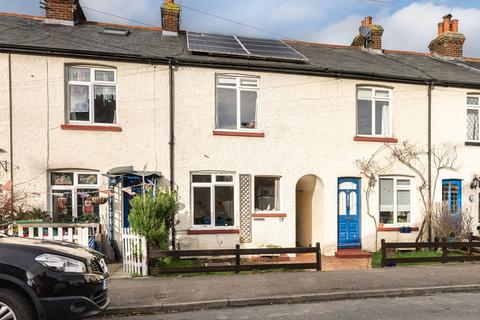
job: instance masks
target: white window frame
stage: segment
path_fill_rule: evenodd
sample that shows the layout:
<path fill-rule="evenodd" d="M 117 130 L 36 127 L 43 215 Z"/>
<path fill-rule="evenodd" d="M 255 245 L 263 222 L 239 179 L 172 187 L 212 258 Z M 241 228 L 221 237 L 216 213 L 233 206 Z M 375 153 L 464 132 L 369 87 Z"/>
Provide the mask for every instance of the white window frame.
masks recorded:
<path fill-rule="evenodd" d="M 415 213 L 414 206 L 414 193 L 415 187 L 414 189 L 413 182 L 414 182 L 412 178 L 407 176 L 380 176 L 379 179 L 393 179 L 393 202 L 394 222 L 390 224 L 384 222 L 384 225 L 391 226 L 410 226 L 414 224 L 414 211 Z M 410 190 L 410 222 L 400 223 L 398 221 L 398 210 L 397 206 L 398 202 L 398 198 L 397 191 L 400 190 Z M 379 185 L 378 212 L 378 218 L 380 222 L 380 214 L 382 210 L 380 210 L 381 193 L 380 186 L 380 182 L 377 184 Z M 397 183 L 398 180 L 407 180 L 410 182 L 408 186 L 398 186 Z"/>
<path fill-rule="evenodd" d="M 118 105 L 117 70 L 113 68 L 103 67 L 98 67 L 83 65 L 67 65 L 65 71 L 66 69 L 66 84 L 67 82 L 66 91 L 66 103 L 67 107 L 66 112 L 66 119 L 68 124 L 92 125 L 111 126 L 115 126 L 119 123 L 118 116 Z M 98 123 L 94 121 L 94 114 L 95 110 L 94 99 L 94 85 L 114 86 L 116 95 L 115 117 L 115 121 L 112 123 Z M 87 86 L 89 87 L 89 121 L 73 120 L 70 119 L 70 113 L 71 108 L 70 103 L 70 85 Z M 90 81 L 81 81 L 69 80 L 69 68 L 82 69 L 86 69 L 90 70 Z M 114 82 L 106 81 L 95 81 L 95 71 L 106 71 L 113 72 L 114 76 Z"/>
<path fill-rule="evenodd" d="M 284 213 L 283 210 L 284 206 L 282 193 L 283 189 L 283 180 L 282 176 L 274 175 L 255 175 L 253 178 L 252 198 L 253 204 L 254 213 L 259 214 L 273 214 Z M 279 182 L 278 200 L 279 208 L 276 210 L 269 211 L 263 210 L 256 210 L 255 205 L 255 182 L 256 178 L 278 178 Z"/>
<path fill-rule="evenodd" d="M 78 218 L 77 205 L 77 189 L 87 189 L 96 190 L 100 191 L 100 179 L 101 177 L 99 172 L 91 171 L 80 171 L 58 170 L 52 170 L 48 172 L 49 193 L 48 198 L 48 203 L 50 208 L 49 213 L 53 218 L 54 207 L 53 198 L 53 194 L 57 192 L 66 191 L 71 191 L 72 195 L 72 218 Z M 51 174 L 54 173 L 73 173 L 73 185 L 52 185 Z M 79 174 L 88 174 L 97 176 L 97 184 L 81 184 L 77 183 Z"/>
<path fill-rule="evenodd" d="M 356 86 L 356 99 L 355 120 L 356 136 L 361 137 L 382 137 L 389 138 L 393 137 L 393 89 L 384 87 L 372 86 Z M 371 120 L 372 122 L 372 135 L 361 134 L 359 133 L 358 122 L 358 101 L 366 99 L 359 99 L 358 95 L 359 89 L 368 89 L 372 90 L 371 102 L 372 116 Z M 376 113 L 375 102 L 378 101 L 389 101 L 389 126 L 390 132 L 387 134 L 384 133 L 380 134 L 376 134 L 376 117 L 375 119 Z M 376 97 L 376 91 L 388 91 L 389 96 L 388 98 Z"/>
<path fill-rule="evenodd" d="M 214 126 L 216 131 L 243 132 L 261 132 L 260 125 L 260 110 L 259 106 L 260 94 L 260 78 L 255 76 L 235 75 L 221 74 L 217 74 L 215 81 L 215 121 Z M 236 89 L 236 95 L 237 129 L 225 129 L 217 127 L 217 88 L 229 89 L 231 90 Z M 255 108 L 256 116 L 256 128 L 241 128 L 241 91 L 248 91 L 257 93 L 256 109 Z M 226 85 L 219 84 L 219 79 L 227 79 L 235 81 L 235 87 Z M 257 83 L 256 87 L 246 86 L 241 85 L 242 80 L 252 81 L 256 81 Z"/>
<path fill-rule="evenodd" d="M 236 174 L 231 172 L 217 172 L 219 171 L 212 172 L 199 171 L 190 173 L 190 189 L 191 225 L 191 229 L 195 230 L 210 229 L 238 229 L 238 223 L 237 206 L 238 200 L 237 195 Z M 233 202 L 234 214 L 233 212 L 234 222 L 232 226 L 215 226 L 215 186 L 233 186 Z M 205 225 L 195 224 L 195 214 L 194 210 L 195 206 L 194 191 L 195 187 L 210 187 L 210 225 Z M 211 176 L 211 182 L 193 182 L 193 176 Z M 216 176 L 232 176 L 232 181 L 230 182 L 216 181 Z"/>
<path fill-rule="evenodd" d="M 477 105 L 472 105 L 468 104 L 468 98 L 471 97 L 475 97 L 480 99 L 480 93 L 478 94 L 467 94 L 467 104 L 466 102 L 467 110 L 467 122 L 468 120 L 468 110 L 473 110 L 478 112 L 478 116 L 479 126 L 480 128 L 480 103 Z M 479 139 L 476 140 L 468 139 L 468 122 L 467 125 L 467 132 L 466 137 L 467 135 L 466 141 L 469 142 L 476 142 L 476 143 L 480 142 L 480 132 L 479 135 Z"/>

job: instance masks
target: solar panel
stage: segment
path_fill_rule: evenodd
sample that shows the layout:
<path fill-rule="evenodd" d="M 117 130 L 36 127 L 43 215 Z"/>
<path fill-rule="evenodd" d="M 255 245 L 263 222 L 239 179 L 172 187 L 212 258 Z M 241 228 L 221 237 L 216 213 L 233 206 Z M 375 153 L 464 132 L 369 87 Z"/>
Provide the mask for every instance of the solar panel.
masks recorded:
<path fill-rule="evenodd" d="M 213 54 L 238 55 L 247 56 L 249 55 L 242 46 L 236 39 L 234 36 L 201 33 L 187 32 L 187 43 L 189 51 L 197 52 L 201 52 Z"/>
<path fill-rule="evenodd" d="M 244 37 L 237 37 L 244 47 L 250 54 L 252 56 L 269 59 L 291 60 L 298 61 L 307 61 L 308 59 L 297 51 L 282 41 L 281 40 L 267 39 L 250 38 Z"/>
<path fill-rule="evenodd" d="M 247 57 L 251 58 L 295 62 L 305 62 L 309 59 L 281 40 L 269 39 L 264 39 L 244 37 L 239 37 L 231 35 L 223 35 L 191 32 L 187 32 L 187 40 L 188 50 L 192 52 L 206 53 L 213 55 L 222 55 Z"/>

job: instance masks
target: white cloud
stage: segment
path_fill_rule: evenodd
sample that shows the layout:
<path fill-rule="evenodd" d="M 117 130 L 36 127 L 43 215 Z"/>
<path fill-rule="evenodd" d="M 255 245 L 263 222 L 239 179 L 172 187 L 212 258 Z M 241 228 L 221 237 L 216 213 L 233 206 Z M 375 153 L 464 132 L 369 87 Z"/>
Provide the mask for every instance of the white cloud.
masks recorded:
<path fill-rule="evenodd" d="M 427 52 L 429 42 L 435 38 L 437 33 L 437 24 L 445 14 L 452 13 L 454 17 L 459 19 L 459 31 L 463 33 L 467 39 L 464 46 L 464 56 L 480 56 L 480 29 L 478 26 L 478 17 L 480 17 L 480 9 L 468 9 L 457 7 L 436 5 L 429 2 L 427 3 L 414 3 L 395 12 L 391 13 L 385 12 L 374 17 L 374 23 L 380 23 L 385 29 L 382 41 L 382 46 L 388 49 L 407 50 L 423 52 Z M 314 41 L 349 45 L 357 32 L 362 17 L 358 16 L 349 16 L 322 29 L 310 37 Z"/>

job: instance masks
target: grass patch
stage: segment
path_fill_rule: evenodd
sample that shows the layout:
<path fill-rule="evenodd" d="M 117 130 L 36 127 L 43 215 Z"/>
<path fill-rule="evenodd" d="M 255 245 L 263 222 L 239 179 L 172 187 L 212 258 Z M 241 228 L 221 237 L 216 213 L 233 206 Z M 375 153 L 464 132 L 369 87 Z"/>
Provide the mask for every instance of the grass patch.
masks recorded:
<path fill-rule="evenodd" d="M 171 268 L 186 267 L 190 267 L 194 265 L 194 261 L 192 260 L 187 259 L 169 258 L 165 258 L 163 259 L 158 259 L 157 262 L 157 267 L 162 268 Z"/>
<path fill-rule="evenodd" d="M 396 258 L 408 258 L 429 257 L 441 257 L 443 253 L 436 251 L 405 251 L 403 252 L 398 252 L 393 256 Z M 381 268 L 381 252 L 375 252 L 372 256 L 372 268 Z M 427 263 L 400 263 L 396 266 L 407 266 L 411 265 L 430 264 L 437 264 L 434 262 Z M 448 255 L 451 256 L 460 256 L 461 254 L 457 252 L 449 252 Z"/>

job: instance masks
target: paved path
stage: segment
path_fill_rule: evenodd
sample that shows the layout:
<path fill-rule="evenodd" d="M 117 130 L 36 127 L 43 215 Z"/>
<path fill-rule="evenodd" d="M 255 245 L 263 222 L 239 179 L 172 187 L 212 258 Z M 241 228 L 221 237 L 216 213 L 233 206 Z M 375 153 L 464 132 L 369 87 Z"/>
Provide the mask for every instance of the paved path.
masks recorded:
<path fill-rule="evenodd" d="M 450 293 L 431 296 L 395 298 L 382 298 L 362 300 L 326 302 L 307 304 L 285 305 L 276 305 L 256 307 L 234 308 L 159 315 L 137 316 L 122 318 L 127 320 L 222 320 L 227 319 L 246 320 L 291 319 L 314 320 L 335 320 L 339 319 L 346 320 L 374 320 L 378 319 L 419 320 L 449 320 L 453 319 L 472 320 L 478 320 L 480 311 L 478 303 L 480 294 L 476 293 Z M 103 320 L 116 319 L 112 317 Z"/>
<path fill-rule="evenodd" d="M 229 300 L 249 298 L 268 298 L 278 296 L 288 296 L 325 293 L 335 293 L 349 291 L 382 290 L 405 288 L 415 288 L 460 285 L 480 285 L 480 264 L 471 263 L 434 266 L 405 267 L 352 271 L 330 272 L 280 272 L 244 275 L 206 276 L 166 278 L 124 279 L 112 280 L 110 289 L 111 301 L 111 307 L 136 307 L 188 302 L 193 302 L 217 300 Z"/>

